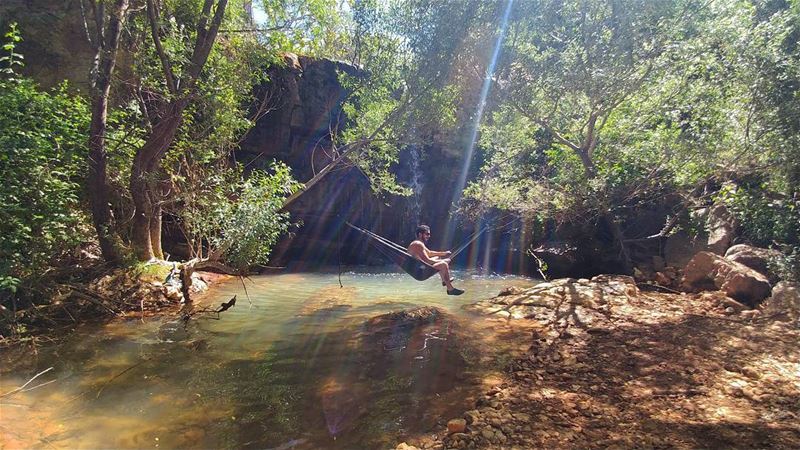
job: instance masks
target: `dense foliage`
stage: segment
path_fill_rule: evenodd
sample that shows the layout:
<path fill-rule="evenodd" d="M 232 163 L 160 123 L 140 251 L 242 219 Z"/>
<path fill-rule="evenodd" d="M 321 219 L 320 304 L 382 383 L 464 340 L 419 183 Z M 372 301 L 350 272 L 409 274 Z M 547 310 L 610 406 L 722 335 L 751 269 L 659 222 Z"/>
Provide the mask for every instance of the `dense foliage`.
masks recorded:
<path fill-rule="evenodd" d="M 254 265 L 266 264 L 269 260 L 270 252 L 282 234 L 289 230 L 289 214 L 281 211 L 284 199 L 296 191 L 299 185 L 291 176 L 290 169 L 283 164 L 275 163 L 270 172 L 254 171 L 244 179 L 236 171 L 209 171 L 193 174 L 199 178 L 191 184 L 192 189 L 184 189 L 185 195 L 181 200 L 180 221 L 183 232 L 191 246 L 192 256 L 202 258 L 205 253 L 219 253 L 230 267 L 239 270 L 245 270 Z"/>
<path fill-rule="evenodd" d="M 698 232 L 696 213 L 715 203 L 725 204 L 737 223 L 739 240 L 784 250 L 783 272 L 792 276 L 800 249 L 800 2 L 785 0 L 552 1 L 404 1 L 266 0 L 258 4 L 263 19 L 256 25 L 245 14 L 244 1 L 148 0 L 118 11 L 122 27 L 118 73 L 111 77 L 107 126 L 101 127 L 109 166 L 107 181 L 110 229 L 131 254 L 146 205 L 145 235 L 158 240 L 163 222 L 183 232 L 193 257 L 218 257 L 239 269 L 266 262 L 271 248 L 289 225 L 282 208 L 339 163 L 359 166 L 377 193 L 408 194 L 393 174 L 403 147 L 441 146 L 451 156 L 461 155 L 472 125 L 480 122 L 479 167 L 466 191 L 461 210 L 475 217 L 490 209 L 500 209 L 536 223 L 578 223 L 585 229 L 603 230 L 607 243 L 629 260 L 628 249 L 658 230 L 638 229 L 637 219 L 645 210 L 662 215 L 664 228 L 658 239 L 680 228 Z M 91 102 L 63 87 L 47 93 L 17 74 L 23 58 L 15 50 L 20 35 L 13 28 L 0 55 L 0 157 L 2 216 L 0 283 L 7 293 L 86 239 L 87 212 L 80 187 L 85 187 L 89 119 Z M 272 105 L 253 96 L 253 85 L 267 81 L 267 67 L 284 65 L 286 51 L 347 61 L 355 68 L 339 77 L 348 94 L 343 100 L 343 121 L 332 125 L 332 163 L 305 186 L 298 185 L 286 167 L 276 163 L 271 171 L 243 170 L 230 157 L 244 134 Z M 193 59 L 215 9 L 225 12 L 202 67 Z M 497 68 L 488 62 L 498 36 L 502 38 Z M 88 36 L 104 24 L 81 17 Z M 491 81 L 488 98 L 475 99 L 483 80 Z M 161 139 L 161 125 L 171 120 L 175 127 Z M 473 113 L 476 101 L 486 103 L 485 115 Z M 159 242 L 152 243 L 152 257 L 163 257 Z M 143 164 L 140 155 L 156 146 Z"/>
<path fill-rule="evenodd" d="M 672 215 L 682 215 L 684 226 L 689 227 L 689 211 L 716 202 L 726 203 L 738 222 L 740 239 L 758 246 L 796 247 L 800 216 L 798 201 L 800 61 L 798 3 L 750 1 L 702 2 L 680 0 L 665 2 L 640 1 L 563 3 L 544 0 L 518 3 L 511 15 L 491 118 L 483 127 L 481 146 L 485 161 L 481 175 L 467 190 L 472 205 L 500 208 L 531 218 L 556 220 L 560 223 L 593 223 L 620 228 L 614 237 L 617 247 L 659 231 L 637 229 L 636 217 L 648 209 L 667 208 L 664 225 L 667 230 Z"/>
<path fill-rule="evenodd" d="M 90 238 L 86 212 L 82 205 L 82 179 L 85 174 L 86 136 L 88 125 L 88 107 L 81 98 L 70 95 L 64 86 L 49 92 L 39 89 L 34 82 L 18 75 L 14 69 L 19 67 L 19 56 L 14 51 L 14 43 L 18 41 L 18 36 L 12 28 L 5 47 L 6 55 L 0 62 L 3 67 L 0 89 L 0 177 L 0 279 L 0 297 L 16 291 L 20 283 L 26 283 L 44 275 L 65 255 Z"/>

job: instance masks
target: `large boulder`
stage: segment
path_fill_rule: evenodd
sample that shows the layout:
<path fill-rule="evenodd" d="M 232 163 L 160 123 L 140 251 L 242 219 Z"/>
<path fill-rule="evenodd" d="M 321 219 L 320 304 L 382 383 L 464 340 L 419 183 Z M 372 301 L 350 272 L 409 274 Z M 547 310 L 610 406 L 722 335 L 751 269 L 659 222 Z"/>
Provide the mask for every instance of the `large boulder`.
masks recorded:
<path fill-rule="evenodd" d="M 753 307 L 757 305 L 764 299 L 770 295 L 771 286 L 766 277 L 743 264 L 728 260 L 711 252 L 699 252 L 687 265 L 684 271 L 682 286 L 685 290 L 696 292 L 707 290 L 721 290 L 729 297 Z"/>
<path fill-rule="evenodd" d="M 729 212 L 725 206 L 721 204 L 715 204 L 709 211 L 706 224 L 708 235 L 707 245 L 708 251 L 721 255 L 725 253 L 732 241 L 734 234 L 734 230 L 733 221 Z"/>
<path fill-rule="evenodd" d="M 796 282 L 790 282 L 782 281 L 773 288 L 771 297 L 763 303 L 763 307 L 764 313 L 768 315 L 779 314 L 785 314 L 789 319 L 794 320 L 800 319 L 800 283 Z"/>
<path fill-rule="evenodd" d="M 683 231 L 678 231 L 665 239 L 664 246 L 665 266 L 681 267 L 685 267 L 695 254 L 706 249 L 706 241 L 699 237 L 693 237 Z"/>
<path fill-rule="evenodd" d="M 590 279 L 563 278 L 541 283 L 524 290 L 511 292 L 504 290 L 502 295 L 473 304 L 464 306 L 465 310 L 495 317 L 503 320 L 534 319 L 549 322 L 561 319 L 566 311 L 570 311 L 569 316 L 581 323 L 583 327 L 592 326 L 594 322 L 605 320 L 603 313 L 613 304 L 621 305 L 636 299 L 640 294 L 633 277 L 621 275 L 599 275 Z"/>
<path fill-rule="evenodd" d="M 774 283 L 778 281 L 779 277 L 770 270 L 769 266 L 769 262 L 781 256 L 780 251 L 761 248 L 743 244 L 739 244 L 731 247 L 725 252 L 725 258 L 745 265 L 767 277 L 770 282 Z"/>

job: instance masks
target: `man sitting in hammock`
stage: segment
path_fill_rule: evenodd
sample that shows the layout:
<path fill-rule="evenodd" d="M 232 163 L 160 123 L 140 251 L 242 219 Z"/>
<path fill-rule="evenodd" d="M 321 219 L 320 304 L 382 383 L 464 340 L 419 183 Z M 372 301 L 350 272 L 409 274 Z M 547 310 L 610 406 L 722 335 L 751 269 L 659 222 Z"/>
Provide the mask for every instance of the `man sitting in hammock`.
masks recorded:
<path fill-rule="evenodd" d="M 438 270 L 441 277 L 443 286 L 447 288 L 447 295 L 462 295 L 464 291 L 453 287 L 452 282 L 455 279 L 451 277 L 449 265 L 450 259 L 445 257 L 450 256 L 451 251 L 433 251 L 428 249 L 425 244 L 430 238 L 431 234 L 430 228 L 426 225 L 419 225 L 416 230 L 416 239 L 408 246 L 408 252 L 417 259 L 426 263 Z"/>

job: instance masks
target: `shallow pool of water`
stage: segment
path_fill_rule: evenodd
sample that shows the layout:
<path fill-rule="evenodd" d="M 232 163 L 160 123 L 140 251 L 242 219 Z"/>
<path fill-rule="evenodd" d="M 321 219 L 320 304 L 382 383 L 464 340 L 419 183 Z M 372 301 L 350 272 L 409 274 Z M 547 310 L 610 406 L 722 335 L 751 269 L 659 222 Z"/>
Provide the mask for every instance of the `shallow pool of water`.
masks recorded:
<path fill-rule="evenodd" d="M 385 448 L 405 436 L 421 433 L 468 407 L 470 396 L 478 392 L 481 375 L 492 369 L 492 361 L 479 357 L 481 344 L 474 318 L 462 312 L 461 306 L 494 295 L 505 286 L 531 286 L 535 281 L 521 277 L 456 273 L 456 285 L 466 290 L 464 296 L 447 296 L 437 277 L 420 283 L 401 273 L 343 272 L 340 287 L 338 273 L 299 273 L 251 277 L 246 283 L 249 300 L 239 279 L 216 285 L 203 302 L 215 306 L 236 294 L 237 305 L 219 315 L 201 314 L 184 323 L 176 315 L 121 321 L 80 329 L 60 344 L 42 347 L 28 358 L 11 362 L 6 354 L 0 382 L 0 394 L 8 392 L 46 368 L 54 368 L 29 385 L 55 380 L 46 386 L 0 399 L 0 448 L 38 447 L 47 448 Z M 365 324 L 372 316 L 422 305 L 435 306 L 453 314 L 454 321 L 417 328 L 411 336 L 388 331 L 378 337 Z"/>

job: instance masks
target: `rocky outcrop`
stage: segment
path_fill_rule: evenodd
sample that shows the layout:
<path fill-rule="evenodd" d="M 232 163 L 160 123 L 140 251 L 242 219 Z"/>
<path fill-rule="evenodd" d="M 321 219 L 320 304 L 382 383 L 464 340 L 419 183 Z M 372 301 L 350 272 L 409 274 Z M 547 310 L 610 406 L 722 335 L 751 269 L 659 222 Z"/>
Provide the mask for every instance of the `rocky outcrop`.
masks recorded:
<path fill-rule="evenodd" d="M 716 204 L 709 210 L 706 225 L 708 232 L 708 238 L 707 243 L 708 251 L 720 255 L 724 254 L 732 242 L 734 235 L 734 225 L 730 214 L 726 207 L 722 204 Z"/>
<path fill-rule="evenodd" d="M 61 0 L 41 0 L 34 2 L 27 0 L 3 0 L 0 4 L 0 36 L 7 32 L 9 23 L 17 22 L 23 40 L 18 45 L 16 51 L 24 56 L 25 66 L 21 69 L 24 74 L 32 77 L 43 87 L 53 87 L 68 79 L 72 87 L 76 87 L 85 92 L 89 91 L 89 77 L 94 55 L 86 35 L 78 2 L 69 2 Z M 87 24 L 92 25 L 91 19 Z"/>
<path fill-rule="evenodd" d="M 800 283 L 796 282 L 790 282 L 782 281 L 773 288 L 771 297 L 764 302 L 762 306 L 765 314 L 770 315 L 785 315 L 789 320 L 800 321 Z"/>
<path fill-rule="evenodd" d="M 149 263 L 141 267 L 132 269 L 126 268 L 118 269 L 96 280 L 90 284 L 89 289 L 97 298 L 105 300 L 112 307 L 121 311 L 132 310 L 153 309 L 180 304 L 185 301 L 180 276 L 180 267 L 176 264 L 162 261 Z M 195 272 L 191 276 L 190 294 L 202 293 L 208 289 L 208 284 L 204 279 L 203 275 Z"/>
<path fill-rule="evenodd" d="M 506 307 L 540 298 L 546 300 L 534 311 L 535 317 L 508 321 L 507 327 L 518 326 L 527 331 L 528 352 L 505 367 L 506 378 L 494 382 L 464 414 L 443 417 L 437 434 L 409 441 L 397 449 L 485 449 L 496 450 L 546 448 L 551 449 L 598 448 L 798 448 L 800 436 L 796 429 L 796 375 L 785 367 L 793 367 L 800 328 L 777 320 L 764 327 L 767 317 L 754 316 L 746 309 L 733 319 L 726 317 L 745 307 L 719 291 L 698 294 L 638 293 L 629 277 L 597 277 L 593 279 L 561 279 L 487 301 L 478 310 L 499 317 L 490 306 Z M 719 434 L 693 424 L 706 422 L 708 411 L 724 409 L 728 415 L 765 414 L 789 429 L 767 433 L 760 429 L 736 427 Z M 665 422 L 653 417 L 670 417 Z M 461 432 L 461 419 L 467 424 Z"/>
<path fill-rule="evenodd" d="M 764 276 L 752 269 L 735 261 L 731 261 L 710 252 L 699 252 L 686 266 L 682 283 L 682 288 L 691 292 L 698 292 L 706 290 L 720 290 L 730 297 L 752 307 L 756 306 L 764 299 L 770 295 L 771 286 L 768 280 Z"/>
<path fill-rule="evenodd" d="M 598 317 L 589 310 L 602 311 L 611 307 L 610 302 L 614 299 L 631 299 L 636 297 L 639 291 L 633 278 L 628 276 L 614 275 L 598 275 L 590 280 L 566 278 L 538 284 L 533 287 L 517 293 L 510 293 L 466 306 L 465 310 L 507 319 L 526 319 L 551 317 L 555 318 L 564 313 L 573 314 L 586 324 L 592 324 Z"/>
<path fill-rule="evenodd" d="M 743 244 L 738 244 L 729 248 L 725 253 L 725 258 L 729 260 L 737 262 L 747 266 L 765 276 L 772 283 L 776 283 L 780 278 L 770 270 L 770 262 L 781 256 L 780 251 L 761 248 Z"/>

